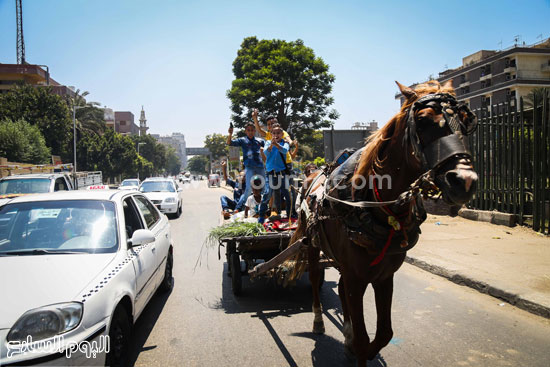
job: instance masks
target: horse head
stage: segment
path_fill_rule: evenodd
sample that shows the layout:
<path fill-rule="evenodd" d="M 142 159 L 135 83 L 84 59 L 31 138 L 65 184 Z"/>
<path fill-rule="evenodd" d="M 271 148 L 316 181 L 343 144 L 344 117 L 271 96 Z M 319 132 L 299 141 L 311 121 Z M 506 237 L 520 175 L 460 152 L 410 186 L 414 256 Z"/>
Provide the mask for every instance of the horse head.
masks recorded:
<path fill-rule="evenodd" d="M 441 192 L 444 200 L 451 205 L 462 205 L 470 201 L 476 190 L 478 177 L 473 168 L 471 155 L 468 145 L 468 135 L 474 131 L 477 125 L 476 117 L 470 110 L 467 105 L 458 103 L 450 81 L 443 85 L 433 81 L 417 86 L 414 90 L 397 83 L 406 100 L 403 106 L 404 117 L 406 121 L 404 139 L 410 145 L 411 153 L 423 172 L 429 171 L 433 172 L 434 183 Z"/>

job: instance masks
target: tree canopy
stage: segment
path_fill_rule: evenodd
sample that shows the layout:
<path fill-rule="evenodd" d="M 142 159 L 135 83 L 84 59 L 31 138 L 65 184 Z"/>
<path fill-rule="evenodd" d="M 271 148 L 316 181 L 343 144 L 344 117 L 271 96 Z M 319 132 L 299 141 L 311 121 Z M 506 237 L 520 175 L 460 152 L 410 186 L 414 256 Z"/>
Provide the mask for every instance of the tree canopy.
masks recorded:
<path fill-rule="evenodd" d="M 53 93 L 50 87 L 35 87 L 28 85 L 20 85 L 6 93 L 0 94 L 0 115 L 4 119 L 9 119 L 12 121 L 24 120 L 31 125 L 36 125 L 44 137 L 46 144 L 51 150 L 52 154 L 59 155 L 65 160 L 71 161 L 72 147 L 72 119 L 67 105 L 61 97 Z"/>
<path fill-rule="evenodd" d="M 188 161 L 187 169 L 191 172 L 195 174 L 207 174 L 207 168 L 209 161 L 208 157 L 202 156 L 195 156 L 191 158 Z"/>
<path fill-rule="evenodd" d="M 45 141 L 38 127 L 31 125 L 23 120 L 13 122 L 7 119 L 0 121 L 0 156 L 4 157 L 13 162 L 40 164 L 51 162 L 51 155 L 50 150 L 46 145 Z"/>
<path fill-rule="evenodd" d="M 311 130 L 331 127 L 339 115 L 334 109 L 328 109 L 334 102 L 331 92 L 335 77 L 329 71 L 329 66 L 299 39 L 293 42 L 281 40 L 259 40 L 255 37 L 249 37 L 244 39 L 233 63 L 233 71 L 235 78 L 227 95 L 231 102 L 232 118 L 236 126 L 242 128 L 246 122 L 251 121 L 251 111 L 257 107 L 263 120 L 269 115 L 274 115 L 285 130 L 299 138 Z"/>
<path fill-rule="evenodd" d="M 215 134 L 205 136 L 204 146 L 209 149 L 212 155 L 212 158 L 216 160 L 223 156 L 228 155 L 227 136 L 221 134 L 213 133 Z"/>

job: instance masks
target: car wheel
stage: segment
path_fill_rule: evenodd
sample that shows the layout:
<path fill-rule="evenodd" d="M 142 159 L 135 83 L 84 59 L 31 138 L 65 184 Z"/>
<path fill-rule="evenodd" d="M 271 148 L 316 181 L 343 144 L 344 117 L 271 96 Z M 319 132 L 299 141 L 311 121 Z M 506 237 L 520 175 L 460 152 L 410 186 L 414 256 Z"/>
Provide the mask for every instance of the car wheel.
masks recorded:
<path fill-rule="evenodd" d="M 175 214 L 174 215 L 175 218 L 179 218 L 181 215 L 182 211 L 181 206 L 178 206 L 178 208 Z"/>
<path fill-rule="evenodd" d="M 163 280 L 159 287 L 160 291 L 165 293 L 170 291 L 173 287 L 174 282 L 172 274 L 173 266 L 173 254 L 172 250 L 169 250 L 167 257 L 165 269 L 164 279 Z"/>
<path fill-rule="evenodd" d="M 109 351 L 106 357 L 106 365 L 112 367 L 117 366 L 126 366 L 130 363 L 128 359 L 130 346 L 131 328 L 130 320 L 126 311 L 120 304 L 115 310 L 111 323 L 109 331 L 109 340 L 110 346 Z"/>

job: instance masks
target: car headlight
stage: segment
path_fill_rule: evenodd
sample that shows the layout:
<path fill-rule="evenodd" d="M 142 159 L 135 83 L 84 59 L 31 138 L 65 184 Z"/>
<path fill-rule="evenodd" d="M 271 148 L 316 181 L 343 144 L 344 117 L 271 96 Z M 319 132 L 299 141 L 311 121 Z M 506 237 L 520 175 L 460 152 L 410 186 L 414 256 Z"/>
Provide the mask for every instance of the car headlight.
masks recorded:
<path fill-rule="evenodd" d="M 170 198 L 166 198 L 164 201 L 167 203 L 175 203 L 176 201 L 176 199 L 172 197 L 168 197 Z"/>
<path fill-rule="evenodd" d="M 34 309 L 28 311 L 19 318 L 9 332 L 7 338 L 8 342 L 26 341 L 29 336 L 35 341 L 52 337 L 69 331 L 77 327 L 82 317 L 83 307 L 81 303 L 72 302 L 52 305 Z"/>

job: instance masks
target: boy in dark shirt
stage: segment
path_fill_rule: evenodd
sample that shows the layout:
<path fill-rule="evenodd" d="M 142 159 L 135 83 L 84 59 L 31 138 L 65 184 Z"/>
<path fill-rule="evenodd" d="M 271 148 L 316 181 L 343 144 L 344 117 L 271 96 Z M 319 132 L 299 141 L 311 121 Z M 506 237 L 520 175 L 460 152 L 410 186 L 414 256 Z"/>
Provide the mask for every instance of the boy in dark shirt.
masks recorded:
<path fill-rule="evenodd" d="M 234 189 L 233 194 L 233 199 L 231 199 L 227 196 L 220 197 L 221 204 L 222 208 L 222 212 L 224 219 L 228 219 L 230 216 L 232 211 L 236 209 L 237 204 L 242 196 L 245 190 L 245 177 L 244 172 L 240 172 L 239 176 L 237 177 L 236 181 L 229 179 L 227 173 L 227 162 L 222 160 L 221 164 L 222 168 L 222 172 L 227 185 Z"/>

